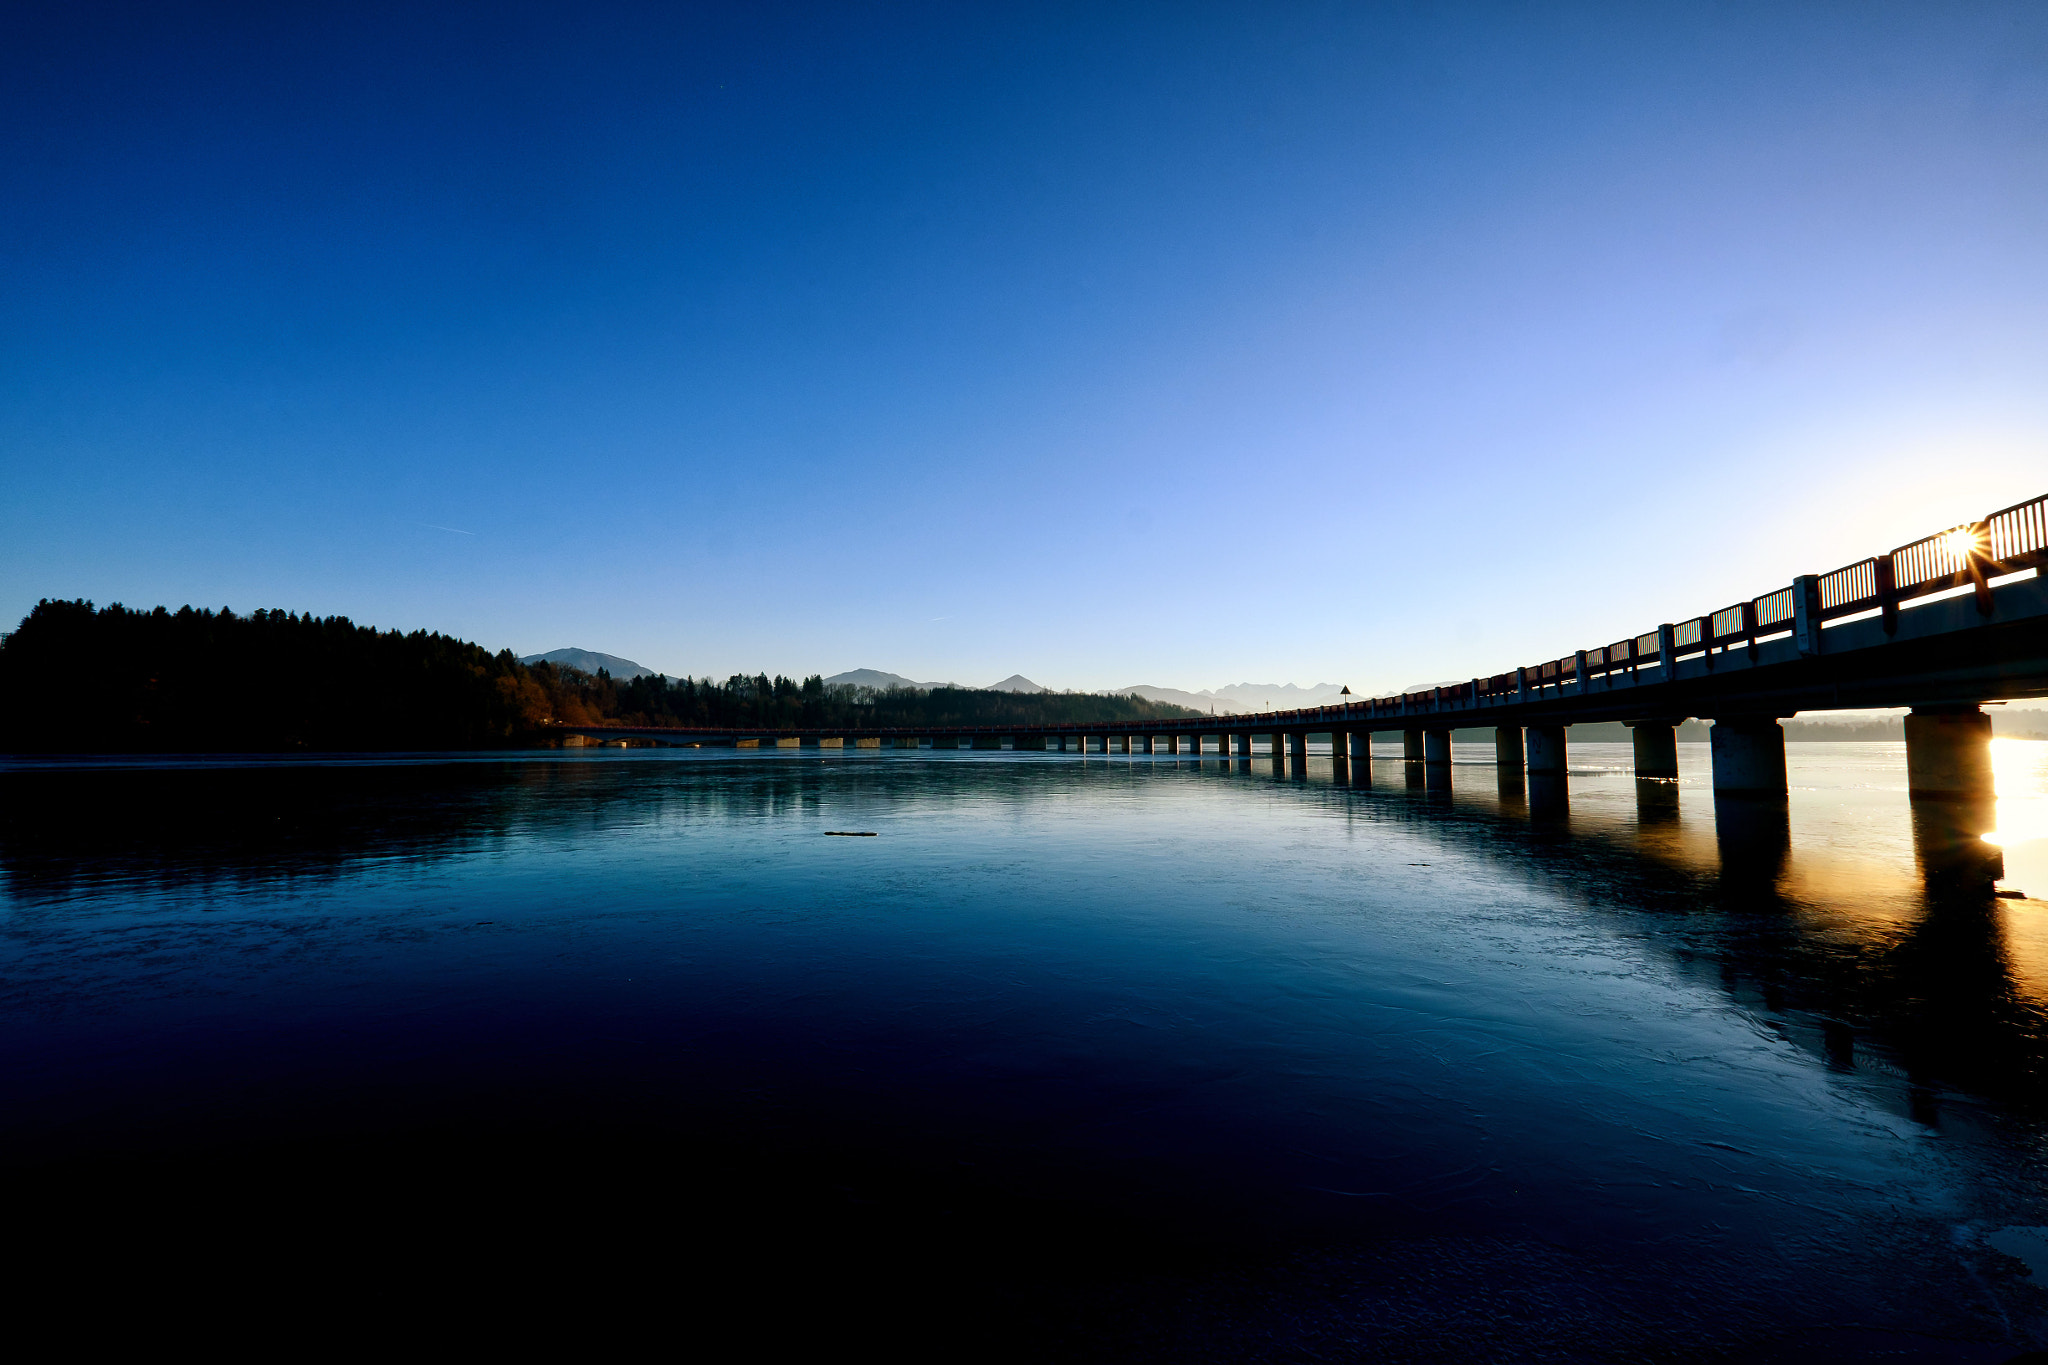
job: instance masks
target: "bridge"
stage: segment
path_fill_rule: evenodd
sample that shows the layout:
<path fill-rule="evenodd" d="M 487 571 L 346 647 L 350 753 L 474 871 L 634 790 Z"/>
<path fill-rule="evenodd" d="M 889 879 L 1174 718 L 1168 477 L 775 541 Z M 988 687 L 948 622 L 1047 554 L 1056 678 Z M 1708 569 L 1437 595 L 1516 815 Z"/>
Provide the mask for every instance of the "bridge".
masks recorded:
<path fill-rule="evenodd" d="M 1783 796 L 1787 786 L 1782 719 L 1805 712 L 1910 707 L 1905 726 L 1910 792 L 1916 796 L 1974 795 L 1990 791 L 1989 724 L 1983 704 L 2048 696 L 2048 495 L 1826 573 L 1802 576 L 1764 594 L 1607 644 L 1468 682 L 1317 708 L 1184 719 L 1061 725 L 803 730 L 595 726 L 562 728 L 590 740 L 775 747 L 958 748 L 1166 754 L 1249 758 L 1262 738 L 1274 759 L 1305 759 L 1311 735 L 1327 735 L 1338 763 L 1370 763 L 1373 734 L 1399 732 L 1404 762 L 1418 765 L 1430 784 L 1449 783 L 1452 730 L 1491 726 L 1501 772 L 1558 777 L 1565 771 L 1568 726 L 1617 720 L 1630 726 L 1637 778 L 1677 778 L 1676 727 L 1689 718 L 1711 719 L 1712 784 L 1717 793 Z"/>

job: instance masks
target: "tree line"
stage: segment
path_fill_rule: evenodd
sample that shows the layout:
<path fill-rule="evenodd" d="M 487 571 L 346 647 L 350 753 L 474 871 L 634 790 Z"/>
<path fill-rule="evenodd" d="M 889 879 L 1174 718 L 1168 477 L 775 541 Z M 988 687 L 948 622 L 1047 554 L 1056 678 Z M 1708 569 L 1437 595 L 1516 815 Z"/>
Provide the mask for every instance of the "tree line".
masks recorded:
<path fill-rule="evenodd" d="M 824 686 L 822 679 L 734 675 L 724 681 L 648 676 L 622 680 L 547 663 L 523 664 L 513 655 L 433 632 L 382 631 L 338 617 L 268 610 L 95 608 L 92 602 L 42 600 L 0 644 L 0 750 L 15 752 L 257 752 L 476 749 L 552 743 L 563 727 L 591 725 L 823 728 L 1013 725 L 1184 718 L 1196 714 L 1183 708 L 1113 694 L 1021 694 L 950 688 L 881 690 Z"/>

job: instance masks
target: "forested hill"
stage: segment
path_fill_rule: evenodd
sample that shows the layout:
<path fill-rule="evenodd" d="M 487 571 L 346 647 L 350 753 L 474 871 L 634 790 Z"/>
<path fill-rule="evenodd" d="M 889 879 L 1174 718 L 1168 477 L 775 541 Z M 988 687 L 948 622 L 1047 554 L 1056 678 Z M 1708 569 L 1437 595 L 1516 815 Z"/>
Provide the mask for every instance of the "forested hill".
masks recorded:
<path fill-rule="evenodd" d="M 802 681 L 738 676 L 719 682 L 646 677 L 622 681 L 547 664 L 524 665 L 514 656 L 434 633 L 381 631 L 343 619 L 273 611 L 95 609 L 88 601 L 43 601 L 0 643 L 0 752 L 247 752 L 431 750 L 547 744 L 558 726 L 591 724 L 834 727 L 999 724 L 1186 717 L 1186 709 L 1126 696 L 1004 693 L 962 689 L 877 691 L 826 687 L 817 675 Z"/>

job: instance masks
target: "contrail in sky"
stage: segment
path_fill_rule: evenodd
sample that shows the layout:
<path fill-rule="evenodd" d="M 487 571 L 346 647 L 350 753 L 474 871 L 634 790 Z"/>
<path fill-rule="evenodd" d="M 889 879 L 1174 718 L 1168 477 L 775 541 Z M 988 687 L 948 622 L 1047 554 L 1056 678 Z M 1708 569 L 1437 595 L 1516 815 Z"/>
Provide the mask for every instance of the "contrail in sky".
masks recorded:
<path fill-rule="evenodd" d="M 474 537 L 475 533 L 461 529 L 426 523 L 417 523 L 429 529 L 434 529 Z"/>

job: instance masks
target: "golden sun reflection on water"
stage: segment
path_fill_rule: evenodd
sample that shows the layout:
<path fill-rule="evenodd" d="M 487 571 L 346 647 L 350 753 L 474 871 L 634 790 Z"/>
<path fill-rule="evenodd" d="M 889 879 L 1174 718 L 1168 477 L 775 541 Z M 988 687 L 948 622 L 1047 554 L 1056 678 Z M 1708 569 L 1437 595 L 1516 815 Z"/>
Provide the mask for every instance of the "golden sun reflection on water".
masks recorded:
<path fill-rule="evenodd" d="M 1991 771 L 1999 789 L 1996 820 L 1984 843 L 1995 843 L 2005 854 L 2005 885 L 2032 889 L 2036 895 L 2048 899 L 2048 742 L 2043 739 L 1992 739 L 1991 744 Z"/>
<path fill-rule="evenodd" d="M 1997 794 L 1994 832 L 1982 836 L 2000 849 L 2004 863 L 2000 889 L 2026 892 L 2029 899 L 2000 901 L 2008 967 L 2017 993 L 2041 1009 L 2048 1009 L 2048 741 L 1998 738 L 1990 744 Z"/>

